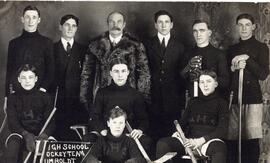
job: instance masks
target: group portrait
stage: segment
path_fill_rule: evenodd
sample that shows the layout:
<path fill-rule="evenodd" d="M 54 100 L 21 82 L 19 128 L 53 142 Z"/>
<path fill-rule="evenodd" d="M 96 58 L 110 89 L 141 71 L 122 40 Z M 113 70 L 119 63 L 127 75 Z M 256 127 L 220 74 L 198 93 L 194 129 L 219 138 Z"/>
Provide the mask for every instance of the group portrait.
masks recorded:
<path fill-rule="evenodd" d="M 133 1 L 1 1 L 0 9 L 0 88 L 0 163 L 172 163 L 270 163 L 270 79 L 269 75 L 270 33 L 270 3 L 238 2 L 225 2 Z"/>

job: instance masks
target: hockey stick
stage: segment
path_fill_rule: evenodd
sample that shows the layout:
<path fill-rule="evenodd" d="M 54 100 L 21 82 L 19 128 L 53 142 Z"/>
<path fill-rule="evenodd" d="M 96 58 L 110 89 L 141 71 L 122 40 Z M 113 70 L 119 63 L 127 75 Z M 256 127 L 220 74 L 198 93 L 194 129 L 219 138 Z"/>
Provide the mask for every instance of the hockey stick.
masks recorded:
<path fill-rule="evenodd" d="M 186 140 L 186 138 L 182 129 L 178 121 L 176 120 L 174 120 L 174 123 L 176 127 L 177 132 L 180 134 L 180 137 L 183 142 L 183 144 Z M 191 149 L 187 147 L 185 147 L 185 149 L 190 157 L 190 158 L 192 162 L 193 163 L 197 163 L 197 161 Z"/>
<path fill-rule="evenodd" d="M 145 159 L 146 159 L 147 163 L 161 163 L 165 162 L 170 159 L 174 157 L 177 153 L 175 152 L 171 152 L 167 153 L 163 156 L 157 160 L 153 161 L 151 161 L 151 160 L 143 147 L 139 140 L 137 138 L 135 139 L 134 139 L 140 151 Z M 129 123 L 128 122 L 127 120 L 126 122 L 126 126 L 129 132 L 131 133 L 132 131 L 132 129 Z"/>
<path fill-rule="evenodd" d="M 241 163 L 241 143 L 242 135 L 241 131 L 242 127 L 242 104 L 243 88 L 243 79 L 244 69 L 240 69 L 239 72 L 239 83 L 238 96 L 239 112 L 239 127 L 238 131 L 239 131 L 238 137 L 239 135 L 238 140 L 239 138 L 238 143 L 238 163 Z"/>
<path fill-rule="evenodd" d="M 52 111 L 46 121 L 44 125 L 38 135 L 40 136 L 44 131 L 47 127 L 49 123 L 57 109 L 56 106 L 57 99 L 58 95 L 58 88 L 57 86 L 56 93 L 54 101 L 54 107 Z M 28 152 L 28 153 L 23 163 L 27 163 L 32 153 L 33 152 Z"/>
<path fill-rule="evenodd" d="M 6 125 L 7 117 L 6 109 L 7 107 L 7 97 L 5 97 L 4 100 L 4 104 L 3 109 L 5 116 L 0 129 L 0 134 L 1 134 L 3 130 L 5 125 Z"/>

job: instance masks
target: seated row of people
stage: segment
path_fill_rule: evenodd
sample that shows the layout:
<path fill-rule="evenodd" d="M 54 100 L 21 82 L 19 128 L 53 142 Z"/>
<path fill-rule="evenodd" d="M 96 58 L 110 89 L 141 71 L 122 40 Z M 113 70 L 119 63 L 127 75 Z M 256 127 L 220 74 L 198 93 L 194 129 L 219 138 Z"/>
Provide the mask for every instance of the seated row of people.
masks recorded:
<path fill-rule="evenodd" d="M 133 139 L 139 139 L 149 153 L 150 138 L 147 137 L 145 132 L 148 126 L 147 121 L 147 116 L 141 94 L 134 89 L 126 85 L 129 71 L 126 63 L 120 59 L 116 59 L 110 64 L 111 68 L 110 75 L 112 76 L 114 83 L 98 92 L 97 100 L 98 106 L 93 112 L 92 117 L 93 131 L 97 131 L 98 135 L 93 147 L 90 152 L 91 157 L 87 158 L 91 160 L 94 158 L 104 162 L 123 162 L 129 159 L 143 161 L 142 156 Z M 7 140 L 6 161 L 12 163 L 22 158 L 18 158 L 25 147 L 29 151 L 35 150 L 35 141 L 46 139 L 51 135 L 54 128 L 54 119 L 51 120 L 50 124 L 43 133 L 39 134 L 53 107 L 50 96 L 43 92 L 36 89 L 35 84 L 38 80 L 35 68 L 27 63 L 21 67 L 18 72 L 19 73 L 18 80 L 21 86 L 15 93 L 10 95 L 8 99 L 8 120 L 10 129 L 13 133 Z M 203 71 L 200 76 L 199 81 L 199 86 L 202 92 L 198 98 L 191 99 L 181 121 L 181 125 L 187 127 L 186 133 L 189 138 L 184 146 L 206 150 L 202 153 L 206 156 L 212 157 L 212 161 L 223 162 L 226 157 L 226 149 L 222 140 L 226 134 L 227 129 L 228 115 L 227 104 L 215 91 L 217 85 L 217 78 L 215 73 L 211 71 Z M 176 138 L 165 138 L 158 141 L 156 156 L 159 157 L 170 151 L 176 151 L 180 154 L 182 149 L 180 141 Z M 126 120 L 135 128 L 130 134 L 131 139 L 126 136 L 125 127 Z M 172 137 L 178 137 L 176 132 Z M 141 110 L 134 106 L 140 106 Z"/>

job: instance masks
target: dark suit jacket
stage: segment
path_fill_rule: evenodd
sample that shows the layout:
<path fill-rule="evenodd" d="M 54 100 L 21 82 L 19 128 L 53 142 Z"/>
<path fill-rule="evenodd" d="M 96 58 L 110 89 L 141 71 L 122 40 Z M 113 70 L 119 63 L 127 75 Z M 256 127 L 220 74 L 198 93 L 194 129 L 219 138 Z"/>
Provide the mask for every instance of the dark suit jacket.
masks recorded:
<path fill-rule="evenodd" d="M 155 36 L 149 40 L 146 44 L 150 70 L 151 74 L 151 85 L 152 105 L 151 109 L 153 114 L 160 115 L 165 115 L 180 117 L 180 112 L 185 101 L 184 98 L 185 87 L 185 83 L 184 79 L 180 75 L 181 70 L 183 69 L 185 65 L 184 48 L 183 44 L 172 35 L 169 41 L 164 54 L 162 54 L 161 50 L 161 46 L 159 40 L 157 36 Z"/>
<path fill-rule="evenodd" d="M 69 105 L 71 101 L 69 100 L 74 100 L 78 102 L 79 101 L 80 81 L 80 77 L 82 69 L 82 65 L 84 60 L 84 56 L 86 52 L 86 47 L 74 41 L 70 54 L 68 55 L 64 48 L 62 43 L 59 40 L 58 42 L 54 44 L 54 51 L 56 66 L 55 86 L 59 86 L 59 100 L 63 100 L 67 101 L 65 103 Z"/>

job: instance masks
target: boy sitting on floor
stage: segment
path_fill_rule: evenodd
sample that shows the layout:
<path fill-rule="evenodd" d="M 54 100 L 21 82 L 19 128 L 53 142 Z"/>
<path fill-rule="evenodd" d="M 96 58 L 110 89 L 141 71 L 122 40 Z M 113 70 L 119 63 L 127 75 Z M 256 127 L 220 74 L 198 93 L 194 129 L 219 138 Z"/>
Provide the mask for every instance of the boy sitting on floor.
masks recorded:
<path fill-rule="evenodd" d="M 90 153 L 89 154 L 86 159 L 86 163 L 97 163 L 100 161 L 103 163 L 143 163 L 145 162 L 141 155 L 135 142 L 133 139 L 127 136 L 122 132 L 124 132 L 127 115 L 121 108 L 117 107 L 111 109 L 108 116 L 107 121 L 107 126 L 109 127 L 109 131 L 108 131 L 106 136 L 99 136 L 97 140 L 91 149 Z"/>

